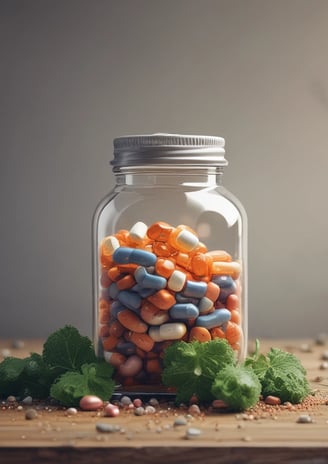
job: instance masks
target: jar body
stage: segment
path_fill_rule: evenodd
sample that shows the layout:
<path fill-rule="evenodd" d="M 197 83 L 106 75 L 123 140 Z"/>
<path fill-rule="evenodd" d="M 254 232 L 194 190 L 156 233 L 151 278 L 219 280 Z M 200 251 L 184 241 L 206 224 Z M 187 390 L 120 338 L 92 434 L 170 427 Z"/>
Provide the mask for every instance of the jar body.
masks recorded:
<path fill-rule="evenodd" d="M 247 344 L 247 221 L 245 212 L 239 201 L 221 185 L 222 170 L 207 168 L 152 167 L 148 166 L 143 169 L 124 169 L 118 174 L 116 188 L 99 205 L 94 216 L 93 226 L 94 320 L 94 339 L 98 357 L 103 357 L 116 368 L 116 383 L 122 391 L 150 392 L 159 393 L 167 390 L 161 383 L 162 360 L 165 348 L 175 341 L 207 341 L 218 337 L 227 339 L 240 358 L 244 357 Z M 130 256 L 133 250 L 143 250 L 137 254 L 137 260 Z"/>

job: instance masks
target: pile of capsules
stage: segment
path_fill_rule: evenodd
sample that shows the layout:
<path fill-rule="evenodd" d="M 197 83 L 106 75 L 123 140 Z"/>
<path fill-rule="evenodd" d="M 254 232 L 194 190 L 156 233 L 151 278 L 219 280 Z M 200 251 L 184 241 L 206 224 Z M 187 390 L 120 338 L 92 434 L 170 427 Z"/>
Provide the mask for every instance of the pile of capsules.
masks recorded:
<path fill-rule="evenodd" d="M 143 384 L 160 384 L 163 352 L 170 344 L 177 340 L 205 342 L 219 337 L 225 338 L 236 351 L 240 350 L 243 336 L 241 322 L 239 277 L 241 272 L 241 263 L 232 260 L 231 254 L 223 250 L 208 251 L 207 247 L 200 241 L 195 231 L 186 225 L 173 226 L 164 222 L 157 222 L 148 227 L 144 222 L 138 222 L 129 230 L 120 230 L 115 234 L 105 237 L 100 244 L 100 259 L 101 265 L 99 311 L 98 315 L 100 351 L 106 360 L 116 368 L 116 380 L 125 387 Z"/>

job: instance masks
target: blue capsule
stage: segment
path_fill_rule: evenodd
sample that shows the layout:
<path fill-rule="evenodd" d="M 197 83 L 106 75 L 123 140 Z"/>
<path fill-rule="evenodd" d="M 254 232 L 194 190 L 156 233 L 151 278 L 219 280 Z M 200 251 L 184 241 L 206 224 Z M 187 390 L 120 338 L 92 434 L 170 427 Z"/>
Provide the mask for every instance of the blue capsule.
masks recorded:
<path fill-rule="evenodd" d="M 199 281 L 192 281 L 188 280 L 183 290 L 183 295 L 187 297 L 200 298 L 202 298 L 205 294 L 207 290 L 207 285 L 205 282 Z"/>
<path fill-rule="evenodd" d="M 141 297 L 138 293 L 131 291 L 123 290 L 119 292 L 118 296 L 118 300 L 124 305 L 128 308 L 132 310 L 136 310 L 140 308 L 141 302 Z"/>
<path fill-rule="evenodd" d="M 130 342 L 118 342 L 116 346 L 116 350 L 120 353 L 124 355 L 129 356 L 135 354 L 136 350 L 136 346 L 134 343 Z"/>
<path fill-rule="evenodd" d="M 173 305 L 169 311 L 170 317 L 173 319 L 179 319 L 183 320 L 192 319 L 198 316 L 199 315 L 199 311 L 197 307 L 193 304 L 189 303 L 185 304 L 182 303 Z"/>
<path fill-rule="evenodd" d="M 167 284 L 167 282 L 165 278 L 161 276 L 151 274 L 147 272 L 145 268 L 140 266 L 141 267 L 138 267 L 134 273 L 134 276 L 139 285 L 146 288 L 150 288 L 158 290 L 165 288 Z"/>
<path fill-rule="evenodd" d="M 109 286 L 108 290 L 108 294 L 112 299 L 116 299 L 120 290 L 118 288 L 116 283 L 114 282 Z"/>
<path fill-rule="evenodd" d="M 120 303 L 120 302 L 116 300 L 111 305 L 110 314 L 111 312 L 111 317 L 116 318 L 117 318 L 117 314 L 124 309 L 126 309 L 126 307 Z"/>
<path fill-rule="evenodd" d="M 224 308 L 220 309 L 218 309 L 208 314 L 199 316 L 196 321 L 195 325 L 198 326 L 203 327 L 207 329 L 210 329 L 221 326 L 230 320 L 231 316 L 231 315 L 230 311 Z"/>
<path fill-rule="evenodd" d="M 237 286 L 235 281 L 229 276 L 214 276 L 212 279 L 213 282 L 217 284 L 220 288 L 220 292 L 218 300 L 222 303 L 225 304 L 226 300 L 229 295 L 237 292 Z"/>
<path fill-rule="evenodd" d="M 157 292 L 157 290 L 153 288 L 146 288 L 139 284 L 137 284 L 132 287 L 132 289 L 133 291 L 138 293 L 142 298 L 147 298 Z"/>
<path fill-rule="evenodd" d="M 199 300 L 198 298 L 194 298 L 185 296 L 181 293 L 179 292 L 175 294 L 176 301 L 179 303 L 191 303 L 197 306 L 198 306 Z"/>
<path fill-rule="evenodd" d="M 126 247 L 119 247 L 114 251 L 113 255 L 113 259 L 115 263 L 120 264 L 127 264 L 131 263 L 140 265 L 141 266 L 151 266 L 155 265 L 157 259 L 156 255 L 150 252 L 141 249 L 137 249 Z"/>

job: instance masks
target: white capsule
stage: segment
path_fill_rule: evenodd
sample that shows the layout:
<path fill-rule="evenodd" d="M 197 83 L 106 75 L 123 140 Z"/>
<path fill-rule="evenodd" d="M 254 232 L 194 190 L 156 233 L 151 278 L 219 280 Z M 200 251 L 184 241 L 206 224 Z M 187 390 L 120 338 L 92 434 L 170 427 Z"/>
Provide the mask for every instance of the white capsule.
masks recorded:
<path fill-rule="evenodd" d="M 164 324 L 159 327 L 159 334 L 162 340 L 178 340 L 182 338 L 186 333 L 187 329 L 185 324 L 177 322 L 178 323 L 168 323 Z"/>
<path fill-rule="evenodd" d="M 198 237 L 189 231 L 185 229 L 184 229 L 176 236 L 176 241 L 179 247 L 180 248 L 185 251 L 190 251 L 197 247 L 199 243 L 199 241 Z"/>
<path fill-rule="evenodd" d="M 148 331 L 148 335 L 156 342 L 161 342 L 165 339 L 160 336 L 160 327 L 156 326 L 157 327 L 150 327 Z"/>
<path fill-rule="evenodd" d="M 107 236 L 109 237 L 105 237 L 102 243 L 102 249 L 105 256 L 111 256 L 114 252 L 116 249 L 120 247 L 120 244 L 117 238 L 113 236 Z"/>
<path fill-rule="evenodd" d="M 199 301 L 198 306 L 197 304 L 200 314 L 205 314 L 209 312 L 213 309 L 213 305 L 214 307 L 213 301 L 206 297 L 202 297 Z"/>
<path fill-rule="evenodd" d="M 141 242 L 146 238 L 147 230 L 148 228 L 146 224 L 140 221 L 133 225 L 129 232 L 129 234 L 133 241 L 137 242 L 137 243 Z"/>
<path fill-rule="evenodd" d="M 167 285 L 169 289 L 178 292 L 182 290 L 184 286 L 186 279 L 186 275 L 182 272 L 178 270 L 175 270 L 171 275 L 168 281 Z"/>

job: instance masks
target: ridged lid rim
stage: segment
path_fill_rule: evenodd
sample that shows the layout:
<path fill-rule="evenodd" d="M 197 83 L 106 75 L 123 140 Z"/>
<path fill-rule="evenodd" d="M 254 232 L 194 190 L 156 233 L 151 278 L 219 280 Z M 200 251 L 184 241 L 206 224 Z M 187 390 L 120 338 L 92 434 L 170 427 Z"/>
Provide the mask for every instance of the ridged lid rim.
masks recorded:
<path fill-rule="evenodd" d="M 118 137 L 114 139 L 114 159 L 110 162 L 114 169 L 126 166 L 140 166 L 146 164 L 177 164 L 190 165 L 213 166 L 227 166 L 227 161 L 224 156 L 225 152 L 224 148 L 225 144 L 224 138 L 216 136 L 200 135 L 190 135 L 157 133 L 146 135 L 133 135 Z"/>

